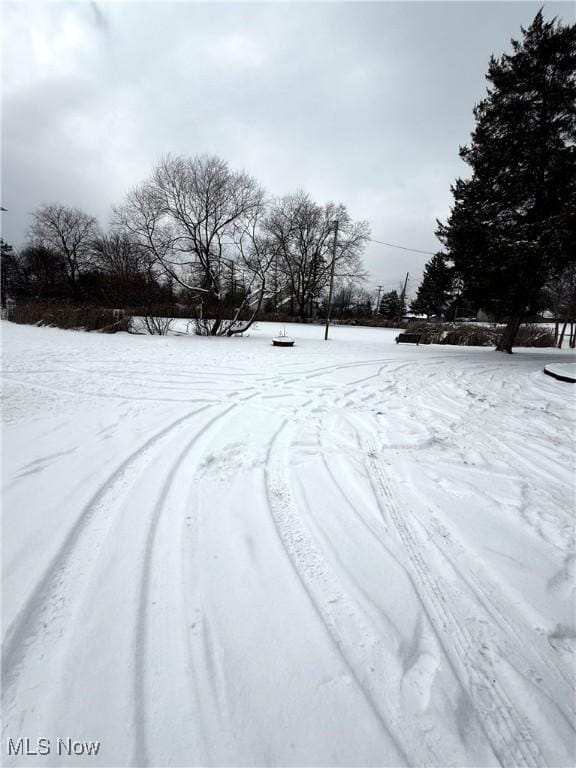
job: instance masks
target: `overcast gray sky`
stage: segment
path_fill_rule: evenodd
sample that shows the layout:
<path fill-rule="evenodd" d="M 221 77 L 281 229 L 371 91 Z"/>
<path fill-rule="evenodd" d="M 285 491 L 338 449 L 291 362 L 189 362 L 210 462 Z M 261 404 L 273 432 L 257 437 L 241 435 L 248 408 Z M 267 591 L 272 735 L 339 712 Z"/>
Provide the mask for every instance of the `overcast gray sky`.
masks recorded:
<path fill-rule="evenodd" d="M 542 3 L 500 2 L 197 3 L 193 2 L 3 2 L 2 193 L 2 235 L 9 243 L 22 244 L 33 209 L 44 201 L 79 206 L 107 225 L 111 204 L 121 200 L 130 187 L 144 179 L 162 153 L 215 153 L 258 178 L 272 196 L 304 188 L 319 202 L 344 202 L 354 218 L 369 220 L 373 238 L 433 252 L 440 246 L 434 236 L 436 217 L 445 218 L 450 206 L 450 183 L 467 168 L 458 158 L 458 146 L 467 142 L 473 125 L 472 107 L 485 94 L 485 75 L 490 54 L 510 50 L 510 37 L 520 37 L 520 25 L 528 25 Z M 413 291 L 428 258 L 370 243 L 365 256 L 371 287 L 380 283 L 391 289 L 410 271 Z M 555 15 L 574 23 L 574 3 L 544 3 L 546 19 Z"/>

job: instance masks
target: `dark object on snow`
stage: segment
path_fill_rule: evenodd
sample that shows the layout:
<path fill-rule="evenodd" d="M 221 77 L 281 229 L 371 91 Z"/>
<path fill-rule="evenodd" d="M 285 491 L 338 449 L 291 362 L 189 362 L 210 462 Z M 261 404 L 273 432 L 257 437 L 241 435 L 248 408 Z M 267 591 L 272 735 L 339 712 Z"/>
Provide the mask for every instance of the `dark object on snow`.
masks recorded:
<path fill-rule="evenodd" d="M 576 379 L 574 375 L 572 375 L 568 372 L 564 373 L 555 371 L 546 367 L 544 369 L 544 373 L 560 381 L 571 383 L 576 383 Z"/>
<path fill-rule="evenodd" d="M 397 344 L 400 343 L 414 343 L 419 346 L 420 338 L 420 334 L 406 333 L 402 333 L 397 336 L 395 340 Z"/>
<path fill-rule="evenodd" d="M 290 338 L 287 334 L 285 327 L 284 330 L 279 332 L 279 334 L 277 337 L 273 338 L 272 342 L 274 346 L 287 347 L 292 347 L 294 344 L 294 340 Z"/>

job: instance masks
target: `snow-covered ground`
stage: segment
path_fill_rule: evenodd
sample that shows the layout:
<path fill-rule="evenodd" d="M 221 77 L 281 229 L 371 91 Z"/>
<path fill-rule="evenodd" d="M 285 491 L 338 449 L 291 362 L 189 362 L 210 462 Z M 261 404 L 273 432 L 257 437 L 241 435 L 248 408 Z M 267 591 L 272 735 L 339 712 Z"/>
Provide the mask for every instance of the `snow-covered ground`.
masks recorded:
<path fill-rule="evenodd" d="M 298 346 L 288 350 L 270 345 L 280 326 L 263 324 L 246 338 L 112 336 L 3 324 L 3 757 L 5 765 L 493 766 L 574 765 L 574 720 L 574 386 L 544 375 L 544 364 L 573 360 L 565 352 L 520 350 L 511 357 L 483 348 L 395 345 L 393 330 L 334 327 L 326 343 L 320 326 L 289 326 Z M 7 755 L 7 738 L 51 738 L 52 753 L 45 757 Z M 97 756 L 72 758 L 55 753 L 56 738 L 102 742 Z"/>

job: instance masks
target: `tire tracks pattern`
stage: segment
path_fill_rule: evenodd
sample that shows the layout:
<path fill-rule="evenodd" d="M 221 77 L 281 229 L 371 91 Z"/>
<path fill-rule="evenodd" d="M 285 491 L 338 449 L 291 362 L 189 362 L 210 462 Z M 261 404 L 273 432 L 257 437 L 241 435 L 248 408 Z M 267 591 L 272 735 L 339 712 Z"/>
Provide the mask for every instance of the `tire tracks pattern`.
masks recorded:
<path fill-rule="evenodd" d="M 492 747 L 502 765 L 534 767 L 545 765 L 545 761 L 524 718 L 514 707 L 501 685 L 492 678 L 487 667 L 481 663 L 483 649 L 467 629 L 457 619 L 450 607 L 452 603 L 449 586 L 445 581 L 441 582 L 431 571 L 422 554 L 423 547 L 415 531 L 408 521 L 407 511 L 401 511 L 396 500 L 398 496 L 383 468 L 375 445 L 366 440 L 367 467 L 383 516 L 402 544 L 406 557 L 406 567 L 411 571 L 420 593 L 428 608 L 429 616 L 435 625 L 439 637 L 448 637 L 450 641 L 443 643 L 446 654 L 453 659 Z"/>
<path fill-rule="evenodd" d="M 285 473 L 285 454 L 289 441 L 285 420 L 270 442 L 265 467 L 265 485 L 269 508 L 277 534 L 295 573 L 320 624 L 324 627 L 333 647 L 382 731 L 388 735 L 400 758 L 407 764 L 446 763 L 445 756 L 436 751 L 437 745 L 415 743 L 409 732 L 411 724 L 393 703 L 395 699 L 389 692 L 402 683 L 394 680 L 396 664 L 390 653 L 359 608 L 349 598 L 332 570 L 317 548 L 312 537 L 297 512 Z"/>
<path fill-rule="evenodd" d="M 52 656 L 66 634 L 66 626 L 75 602 L 81 599 L 82 591 L 80 585 L 89 577 L 90 571 L 122 505 L 138 477 L 149 465 L 154 455 L 171 437 L 174 432 L 210 406 L 206 406 L 183 415 L 155 434 L 128 456 L 100 486 L 85 506 L 15 620 L 6 632 L 2 655 L 2 699 L 5 728 L 10 720 L 8 716 L 15 706 L 20 678 L 23 671 L 29 676 L 37 671 L 40 676 L 42 660 L 50 651 Z"/>
<path fill-rule="evenodd" d="M 134 701 L 135 708 L 134 721 L 134 748 L 132 764 L 136 766 L 145 766 L 150 764 L 146 735 L 148 731 L 147 724 L 148 720 L 146 688 L 150 614 L 149 608 L 150 600 L 150 592 L 153 574 L 153 555 L 161 516 L 165 510 L 168 496 L 177 474 L 186 459 L 200 440 L 217 425 L 221 428 L 223 419 L 236 408 L 236 404 L 232 404 L 210 419 L 187 443 L 174 460 L 155 503 L 147 534 L 140 583 L 140 595 L 135 632 Z M 188 482 L 192 482 L 198 462 L 196 461 Z"/>

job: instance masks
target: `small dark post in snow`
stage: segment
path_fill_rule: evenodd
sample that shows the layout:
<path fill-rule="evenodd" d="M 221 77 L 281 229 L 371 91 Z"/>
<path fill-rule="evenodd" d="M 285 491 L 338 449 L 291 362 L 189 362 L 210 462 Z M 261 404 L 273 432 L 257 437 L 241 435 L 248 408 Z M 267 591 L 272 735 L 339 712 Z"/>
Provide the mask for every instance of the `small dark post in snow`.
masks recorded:
<path fill-rule="evenodd" d="M 329 291 L 326 321 L 324 341 L 328 339 L 328 335 L 330 320 L 331 307 L 333 288 L 336 253 L 339 220 L 334 221 L 335 228 L 334 233 L 333 252 L 330 275 Z"/>

